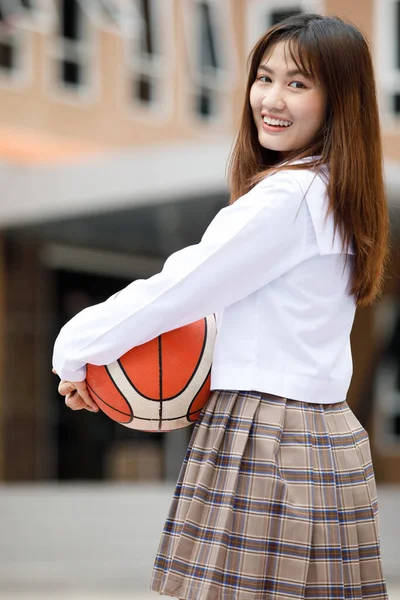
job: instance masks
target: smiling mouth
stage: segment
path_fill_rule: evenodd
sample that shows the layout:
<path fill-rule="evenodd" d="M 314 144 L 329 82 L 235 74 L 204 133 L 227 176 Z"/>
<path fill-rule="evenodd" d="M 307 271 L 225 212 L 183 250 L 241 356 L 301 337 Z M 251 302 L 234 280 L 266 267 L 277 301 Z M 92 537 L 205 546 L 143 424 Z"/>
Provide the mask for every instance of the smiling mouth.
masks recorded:
<path fill-rule="evenodd" d="M 266 116 L 262 118 L 263 122 L 269 126 L 275 127 L 278 128 L 286 128 L 290 127 L 293 123 L 292 121 L 283 120 L 270 118 Z"/>

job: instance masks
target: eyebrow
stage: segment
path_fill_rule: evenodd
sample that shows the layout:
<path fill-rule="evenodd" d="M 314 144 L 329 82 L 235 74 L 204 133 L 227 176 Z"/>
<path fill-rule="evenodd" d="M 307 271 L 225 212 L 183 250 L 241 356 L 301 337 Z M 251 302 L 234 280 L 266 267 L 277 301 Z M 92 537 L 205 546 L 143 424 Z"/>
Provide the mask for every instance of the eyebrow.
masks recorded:
<path fill-rule="evenodd" d="M 287 71 L 286 75 L 290 77 L 301 75 L 301 76 L 309 78 L 309 76 L 305 73 L 297 69 L 293 70 L 291 70 Z M 270 74 L 274 74 L 274 71 L 265 65 L 259 65 L 258 70 L 262 70 Z"/>

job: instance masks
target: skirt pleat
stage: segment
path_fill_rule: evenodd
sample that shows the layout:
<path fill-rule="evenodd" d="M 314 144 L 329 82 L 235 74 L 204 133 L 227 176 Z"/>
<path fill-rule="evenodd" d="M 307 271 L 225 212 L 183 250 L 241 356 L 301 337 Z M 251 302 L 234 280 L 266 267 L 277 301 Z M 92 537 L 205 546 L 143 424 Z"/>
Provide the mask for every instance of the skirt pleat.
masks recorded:
<path fill-rule="evenodd" d="M 154 568 L 151 588 L 159 593 L 187 600 L 327 600 L 362 599 L 387 600 L 380 556 L 376 489 L 367 434 L 345 402 L 330 405 L 305 403 L 256 392 L 215 392 L 194 429 L 165 526 Z"/>

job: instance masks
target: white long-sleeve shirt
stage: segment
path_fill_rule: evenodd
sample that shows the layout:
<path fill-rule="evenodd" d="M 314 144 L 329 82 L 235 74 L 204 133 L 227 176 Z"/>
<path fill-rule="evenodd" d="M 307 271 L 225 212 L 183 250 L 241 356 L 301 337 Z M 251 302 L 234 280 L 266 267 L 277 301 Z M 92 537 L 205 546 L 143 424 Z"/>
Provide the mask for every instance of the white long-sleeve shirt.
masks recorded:
<path fill-rule="evenodd" d="M 346 265 L 339 231 L 334 234 L 332 214 L 326 219 L 328 201 L 325 182 L 309 168 L 299 171 L 285 170 L 268 177 L 233 204 L 221 210 L 209 226 L 200 243 L 183 249 L 170 256 L 161 272 L 146 280 L 137 280 L 103 303 L 84 309 L 63 327 L 55 343 L 53 365 L 60 378 L 72 381 L 85 380 L 87 363 L 102 365 L 111 363 L 131 348 L 144 343 L 167 331 L 177 328 L 213 313 L 218 314 L 218 328 L 211 378 L 212 389 L 239 390 L 256 390 L 306 402 L 331 403 L 344 401 L 352 375 L 350 335 L 355 313 L 355 299 L 349 294 L 353 249 L 348 252 Z"/>

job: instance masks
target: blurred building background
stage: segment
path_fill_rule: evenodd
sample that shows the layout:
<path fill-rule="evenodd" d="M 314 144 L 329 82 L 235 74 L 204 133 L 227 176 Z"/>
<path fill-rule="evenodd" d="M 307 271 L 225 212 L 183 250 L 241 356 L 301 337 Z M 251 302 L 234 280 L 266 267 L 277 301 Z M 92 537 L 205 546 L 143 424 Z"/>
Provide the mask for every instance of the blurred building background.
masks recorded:
<path fill-rule="evenodd" d="M 247 54 L 256 40 L 270 25 L 297 11 L 340 15 L 358 25 L 370 39 L 376 67 L 382 123 L 387 189 L 391 212 L 392 238 L 391 258 L 385 293 L 375 306 L 358 312 L 353 332 L 354 376 L 349 396 L 351 406 L 370 434 L 377 478 L 385 506 L 385 533 L 394 540 L 389 518 L 400 506 L 400 432 L 400 0 L 0 0 L 0 480 L 3 484 L 0 497 L 8 523 L 0 552 L 4 552 L 4 582 L 27 581 L 34 571 L 27 552 L 35 553 L 37 526 L 42 517 L 60 523 L 55 507 L 63 505 L 59 490 L 79 495 L 85 488 L 65 485 L 92 482 L 103 510 L 124 498 L 127 488 L 112 484 L 134 484 L 131 496 L 146 505 L 145 489 L 163 499 L 177 475 L 190 431 L 159 435 L 134 432 L 114 423 L 101 414 L 77 413 L 67 410 L 58 396 L 56 379 L 51 373 L 52 344 L 61 325 L 83 307 L 102 300 L 133 280 L 157 273 L 169 253 L 198 241 L 211 219 L 228 201 L 225 168 L 242 109 Z M 387 567 L 393 576 L 400 567 L 400 558 L 392 555 L 391 542 L 387 542 Z M 161 522 L 168 503 L 162 500 L 156 522 Z M 93 523 L 93 530 L 101 526 L 103 511 Z M 48 553 L 56 542 L 49 533 Z M 66 511 L 64 532 L 70 527 Z M 83 528 L 85 539 L 93 535 Z M 38 499 L 31 504 L 29 494 Z"/>

